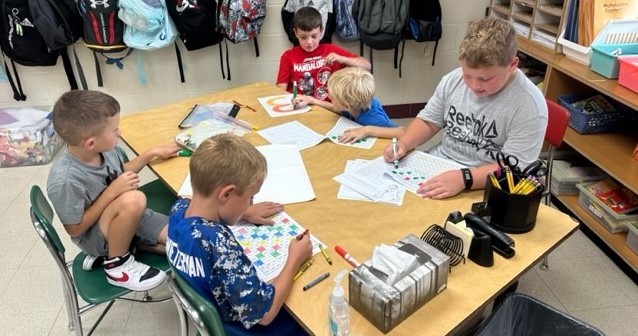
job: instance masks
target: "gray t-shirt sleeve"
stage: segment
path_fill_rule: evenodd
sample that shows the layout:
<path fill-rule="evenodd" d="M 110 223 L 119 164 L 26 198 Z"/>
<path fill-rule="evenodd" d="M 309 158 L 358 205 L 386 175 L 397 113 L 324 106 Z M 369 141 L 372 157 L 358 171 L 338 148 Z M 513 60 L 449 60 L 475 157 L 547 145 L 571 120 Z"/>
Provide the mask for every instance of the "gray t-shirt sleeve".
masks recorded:
<path fill-rule="evenodd" d="M 65 182 L 50 184 L 47 189 L 47 193 L 51 201 L 62 224 L 69 225 L 79 224 L 82 220 L 85 210 L 86 204 L 91 202 L 86 198 L 85 189 L 81 184 L 67 181 Z"/>

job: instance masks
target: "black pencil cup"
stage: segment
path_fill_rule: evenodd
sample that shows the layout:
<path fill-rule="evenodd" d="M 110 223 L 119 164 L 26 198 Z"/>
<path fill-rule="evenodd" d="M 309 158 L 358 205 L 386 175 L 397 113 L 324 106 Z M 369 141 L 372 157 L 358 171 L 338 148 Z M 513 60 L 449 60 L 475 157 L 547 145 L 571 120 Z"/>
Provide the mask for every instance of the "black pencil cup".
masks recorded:
<path fill-rule="evenodd" d="M 512 194 L 505 190 L 495 187 L 488 177 L 483 199 L 490 211 L 490 222 L 495 226 L 501 230 L 508 233 L 523 233 L 531 231 L 534 227 L 544 188 L 542 187 L 528 195 L 516 194 Z M 503 181 L 499 181 L 503 187 L 507 184 Z M 514 180 L 518 181 L 519 177 L 515 176 Z"/>

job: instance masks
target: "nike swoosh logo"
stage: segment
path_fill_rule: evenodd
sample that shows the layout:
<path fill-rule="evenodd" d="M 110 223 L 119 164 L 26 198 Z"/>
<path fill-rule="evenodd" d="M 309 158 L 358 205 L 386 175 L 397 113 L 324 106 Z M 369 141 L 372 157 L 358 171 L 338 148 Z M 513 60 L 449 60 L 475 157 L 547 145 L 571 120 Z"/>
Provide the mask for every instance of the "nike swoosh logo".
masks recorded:
<path fill-rule="evenodd" d="M 125 282 L 129 280 L 129 276 L 125 273 L 124 274 L 123 272 L 121 277 L 115 277 L 108 274 L 106 275 L 110 278 L 115 281 L 121 282 Z"/>

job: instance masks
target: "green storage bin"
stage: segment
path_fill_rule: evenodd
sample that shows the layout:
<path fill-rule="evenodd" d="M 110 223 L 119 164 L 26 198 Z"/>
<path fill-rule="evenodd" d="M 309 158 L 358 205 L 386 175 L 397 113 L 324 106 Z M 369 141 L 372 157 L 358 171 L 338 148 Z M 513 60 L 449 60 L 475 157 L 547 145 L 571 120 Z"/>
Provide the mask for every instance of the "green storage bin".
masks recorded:
<path fill-rule="evenodd" d="M 590 67 L 592 71 L 596 72 L 605 77 L 612 79 L 618 78 L 619 70 L 619 63 L 617 57 L 621 55 L 638 55 L 638 25 L 638 20 L 609 20 L 597 36 L 591 46 L 592 49 Z"/>

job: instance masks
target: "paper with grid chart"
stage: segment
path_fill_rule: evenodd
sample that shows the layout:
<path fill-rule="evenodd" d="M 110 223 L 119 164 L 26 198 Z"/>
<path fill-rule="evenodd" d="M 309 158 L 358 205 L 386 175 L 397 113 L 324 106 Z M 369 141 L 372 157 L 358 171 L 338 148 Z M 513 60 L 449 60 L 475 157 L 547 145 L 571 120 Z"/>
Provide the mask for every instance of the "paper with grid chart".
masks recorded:
<path fill-rule="evenodd" d="M 304 232 L 304 228 L 285 212 L 280 212 L 271 218 L 275 221 L 275 225 L 262 225 L 258 226 L 245 222 L 229 226 L 238 242 L 243 249 L 244 253 L 256 268 L 258 276 L 262 281 L 267 282 L 279 275 L 283 269 L 287 260 L 290 241 L 300 234 Z M 312 250 L 312 256 L 320 251 L 319 244 L 326 248 L 328 247 L 311 234 Z"/>
<path fill-rule="evenodd" d="M 399 165 L 396 169 L 393 163 L 385 163 L 386 170 L 385 174 L 397 182 L 403 185 L 409 191 L 415 194 L 422 183 L 433 177 L 450 170 L 457 170 L 466 167 L 458 163 L 448 160 L 420 151 L 415 150 L 410 153 L 399 161 Z"/>
<path fill-rule="evenodd" d="M 338 139 L 347 129 L 361 127 L 361 125 L 344 117 L 340 117 L 333 128 L 324 136 L 316 132 L 305 125 L 298 121 L 294 121 L 282 124 L 258 131 L 256 132 L 273 144 L 296 144 L 300 150 L 315 146 L 327 138 L 334 143 L 340 145 L 365 149 L 370 149 L 376 141 L 377 137 L 370 137 L 358 141 L 354 143 L 340 143 Z"/>

